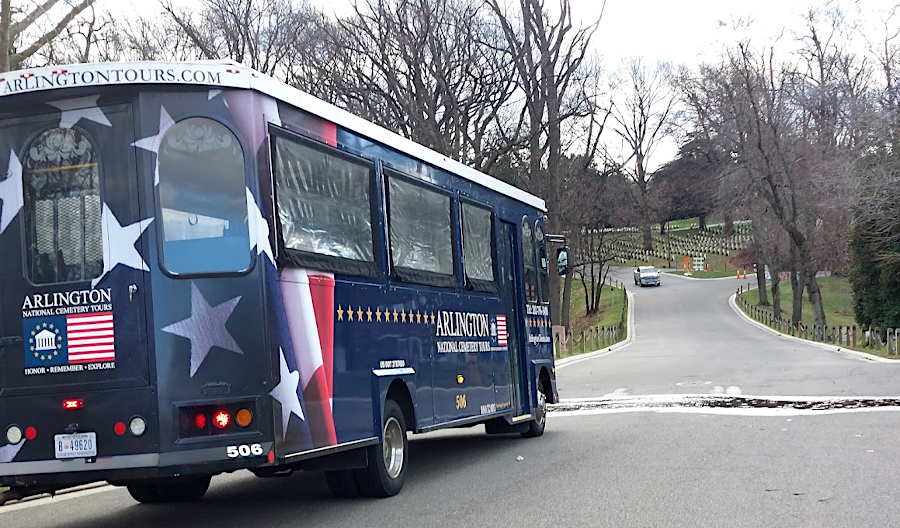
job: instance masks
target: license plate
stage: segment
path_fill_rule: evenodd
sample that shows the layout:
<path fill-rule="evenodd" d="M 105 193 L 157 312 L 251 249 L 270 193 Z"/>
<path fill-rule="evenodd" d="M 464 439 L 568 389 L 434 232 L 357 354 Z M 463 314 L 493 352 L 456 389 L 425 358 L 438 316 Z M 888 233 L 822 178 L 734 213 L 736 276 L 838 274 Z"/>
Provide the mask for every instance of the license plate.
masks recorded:
<path fill-rule="evenodd" d="M 59 435 L 54 435 L 56 455 L 56 459 L 67 459 L 97 457 L 97 451 L 96 433 L 82 433 Z"/>

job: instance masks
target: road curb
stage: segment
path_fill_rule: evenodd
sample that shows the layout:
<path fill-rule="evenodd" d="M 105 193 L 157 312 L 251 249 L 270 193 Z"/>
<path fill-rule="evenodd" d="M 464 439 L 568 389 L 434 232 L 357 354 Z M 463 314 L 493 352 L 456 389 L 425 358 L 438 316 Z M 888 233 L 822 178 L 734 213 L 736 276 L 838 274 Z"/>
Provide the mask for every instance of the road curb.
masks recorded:
<path fill-rule="evenodd" d="M 808 340 L 782 333 L 763 324 L 753 319 L 741 310 L 737 305 L 736 300 L 737 295 L 735 292 L 729 299 L 729 305 L 740 317 L 754 325 L 776 336 L 786 339 L 806 344 L 821 349 L 842 355 L 849 358 L 864 361 L 880 363 L 898 363 L 898 361 L 881 357 L 866 353 L 832 345 Z"/>
<path fill-rule="evenodd" d="M 688 280 L 703 281 L 711 281 L 732 280 L 736 280 L 736 278 L 730 276 L 726 277 L 706 278 L 688 277 L 683 275 L 679 275 L 674 273 L 665 273 L 666 276 L 676 277 Z M 745 279 L 743 277 L 739 280 L 747 280 L 755 279 L 756 275 L 755 273 L 753 274 L 747 274 L 747 278 Z"/>
<path fill-rule="evenodd" d="M 555 367 L 559 369 L 579 362 L 604 356 L 617 352 L 625 348 L 634 342 L 635 338 L 634 317 L 634 296 L 630 291 L 626 290 L 626 294 L 628 299 L 628 313 L 627 338 L 623 341 L 608 347 L 576 356 L 569 357 L 561 359 L 555 361 Z"/>

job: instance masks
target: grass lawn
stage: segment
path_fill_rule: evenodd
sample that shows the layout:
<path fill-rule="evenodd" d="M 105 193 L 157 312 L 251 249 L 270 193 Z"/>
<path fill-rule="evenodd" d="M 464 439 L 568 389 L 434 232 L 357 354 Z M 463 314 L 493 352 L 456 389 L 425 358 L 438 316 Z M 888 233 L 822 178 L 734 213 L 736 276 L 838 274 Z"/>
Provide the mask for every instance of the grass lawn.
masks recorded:
<path fill-rule="evenodd" d="M 623 290 L 606 285 L 602 286 L 604 290 L 601 296 L 599 312 L 589 316 L 585 315 L 586 300 L 582 282 L 576 279 L 572 283 L 572 294 L 570 304 L 570 323 L 569 330 L 574 336 L 578 336 L 590 327 L 599 326 L 615 326 L 620 322 L 623 311 L 623 306 L 625 302 Z M 573 355 L 573 352 L 581 353 L 581 344 L 569 344 L 568 351 L 564 356 Z M 620 334 L 620 340 L 624 340 L 627 335 Z M 614 343 L 609 343 L 604 346 L 608 346 Z"/>
<path fill-rule="evenodd" d="M 831 277 L 819 277 L 818 282 L 822 296 L 826 319 L 827 326 L 849 326 L 855 323 L 851 288 L 847 278 L 830 276 Z M 791 318 L 793 306 L 792 285 L 788 282 L 780 282 L 782 317 Z M 805 326 L 812 326 L 814 322 L 812 307 L 808 300 L 807 295 L 804 294 L 803 303 L 803 312 L 802 321 Z M 744 298 L 754 305 L 759 302 L 759 292 L 754 289 L 744 294 Z M 769 301 L 771 304 L 771 288 L 769 288 Z M 772 307 L 766 309 L 771 313 Z"/>
<path fill-rule="evenodd" d="M 734 271 L 718 270 L 713 270 L 711 271 L 694 271 L 690 272 L 692 277 L 701 279 L 710 278 L 734 277 Z M 670 274 L 680 275 L 684 275 L 684 272 L 679 270 L 680 271 L 672 271 L 666 272 Z M 758 297 L 757 300 L 758 303 Z"/>

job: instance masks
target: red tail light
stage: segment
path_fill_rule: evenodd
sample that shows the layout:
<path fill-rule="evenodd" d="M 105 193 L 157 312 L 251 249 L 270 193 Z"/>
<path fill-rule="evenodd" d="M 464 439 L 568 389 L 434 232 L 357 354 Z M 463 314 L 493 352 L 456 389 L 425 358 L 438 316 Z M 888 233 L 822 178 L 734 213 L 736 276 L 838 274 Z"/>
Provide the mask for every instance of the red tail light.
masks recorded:
<path fill-rule="evenodd" d="M 35 428 L 33 427 L 28 427 L 25 432 L 25 435 L 26 439 L 30 440 L 34 440 L 37 436 L 37 432 Z"/>
<path fill-rule="evenodd" d="M 207 424 L 207 417 L 201 413 L 196 415 L 194 422 L 195 427 L 199 430 L 205 429 Z"/>
<path fill-rule="evenodd" d="M 66 410 L 71 410 L 82 409 L 84 406 L 84 399 L 67 399 L 63 401 L 63 408 Z"/>
<path fill-rule="evenodd" d="M 124 435 L 126 431 L 126 427 L 124 423 L 122 422 L 117 422 L 114 427 L 114 431 L 116 435 L 120 436 Z"/>
<path fill-rule="evenodd" d="M 218 410 L 214 415 L 213 419 L 213 423 L 217 428 L 222 429 L 227 428 L 231 421 L 231 418 L 228 412 L 224 410 Z"/>

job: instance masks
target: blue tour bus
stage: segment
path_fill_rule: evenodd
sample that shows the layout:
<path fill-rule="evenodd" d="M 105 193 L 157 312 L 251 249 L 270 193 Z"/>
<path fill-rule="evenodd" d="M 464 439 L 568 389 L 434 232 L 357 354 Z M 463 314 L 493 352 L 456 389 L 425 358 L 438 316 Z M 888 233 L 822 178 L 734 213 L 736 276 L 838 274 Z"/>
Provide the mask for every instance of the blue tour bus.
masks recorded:
<path fill-rule="evenodd" d="M 543 201 L 257 72 L 232 62 L 144 63 L 88 64 L 0 73 L 0 245 L 0 483 L 13 498 L 101 480 L 127 487 L 134 499 L 147 503 L 198 499 L 206 492 L 212 475 L 245 468 L 264 478 L 302 469 L 324 471 L 330 490 L 340 496 L 389 496 L 400 492 L 408 463 L 407 433 L 484 424 L 488 433 L 543 434 L 547 403 L 557 400 L 550 322 L 548 262 Z"/>

